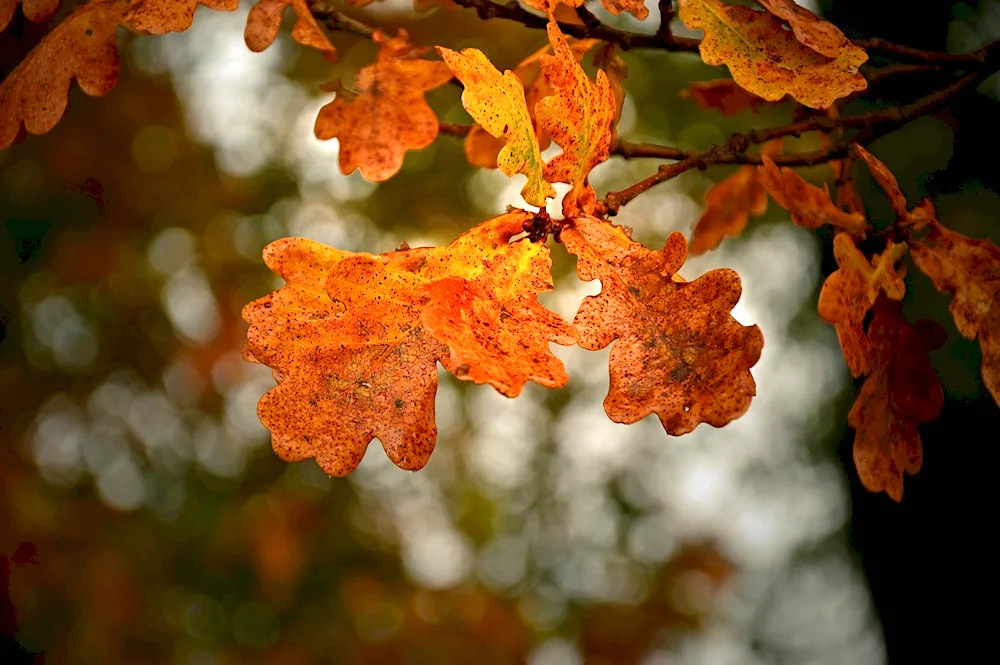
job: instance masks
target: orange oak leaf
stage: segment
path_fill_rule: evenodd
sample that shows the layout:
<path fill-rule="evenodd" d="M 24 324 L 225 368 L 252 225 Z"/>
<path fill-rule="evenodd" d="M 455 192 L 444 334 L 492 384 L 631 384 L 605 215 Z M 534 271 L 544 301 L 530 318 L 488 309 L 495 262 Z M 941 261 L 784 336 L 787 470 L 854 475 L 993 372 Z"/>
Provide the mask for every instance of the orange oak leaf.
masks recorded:
<path fill-rule="evenodd" d="M 983 383 L 1000 406 L 1000 249 L 992 241 L 972 239 L 947 228 L 935 220 L 929 224 L 930 232 L 924 239 L 910 242 L 912 257 L 918 268 L 930 277 L 938 290 L 952 294 L 950 310 L 960 333 L 966 338 L 979 340 L 983 358 L 981 369 Z"/>
<path fill-rule="evenodd" d="M 848 424 L 857 431 L 852 452 L 861 483 L 872 492 L 885 491 L 893 500 L 900 501 L 902 497 L 904 472 L 913 475 L 921 468 L 923 450 L 917 425 L 935 420 L 943 408 L 943 394 L 940 381 L 928 358 L 928 352 L 941 344 L 943 332 L 935 324 L 912 326 L 903 317 L 899 304 L 881 297 L 876 303 L 867 336 L 871 369 L 848 416 Z"/>
<path fill-rule="evenodd" d="M 523 82 L 526 105 L 534 127 L 538 144 L 540 150 L 544 150 L 550 145 L 550 138 L 538 127 L 535 112 L 537 102 L 549 95 L 553 94 L 553 89 L 546 77 L 542 75 L 540 63 L 541 56 L 552 53 L 552 44 L 546 44 L 521 62 L 512 72 Z M 494 137 L 478 123 L 474 123 L 465 141 L 465 153 L 471 164 L 487 168 L 497 168 L 497 156 L 506 143 L 502 137 Z M 579 62 L 599 41 L 594 38 L 568 41 L 574 57 Z"/>
<path fill-rule="evenodd" d="M 258 416 L 271 433 L 275 452 L 286 461 L 314 458 L 327 473 L 344 476 L 357 466 L 371 440 L 378 437 L 395 465 L 414 470 L 424 467 L 435 445 L 434 401 L 437 385 L 437 361 L 463 379 L 491 384 L 507 396 L 517 395 L 529 379 L 551 387 L 566 383 L 565 369 L 547 348 L 548 342 L 573 343 L 570 325 L 538 304 L 537 293 L 551 288 L 549 255 L 545 245 L 524 240 L 512 242 L 533 214 L 518 210 L 484 222 L 445 247 L 408 249 L 377 255 L 344 252 L 301 238 L 287 238 L 268 245 L 264 254 L 267 265 L 286 280 L 286 286 L 244 307 L 243 316 L 250 324 L 244 358 L 271 366 L 279 383 L 259 401 Z"/>
<path fill-rule="evenodd" d="M 117 81 L 120 63 L 115 41 L 115 34 L 125 0 L 94 0 L 77 8 L 45 36 L 0 85 L 0 148 L 5 148 L 14 141 L 23 125 L 30 134 L 41 134 L 51 130 L 64 114 L 71 82 L 75 79 L 82 90 L 89 95 L 102 96 L 111 90 Z"/>
<path fill-rule="evenodd" d="M 717 109 L 724 117 L 732 117 L 744 110 L 756 111 L 757 107 L 771 103 L 759 96 L 741 87 L 732 79 L 716 79 L 716 80 L 692 82 L 689 88 L 680 91 L 680 98 L 685 99 L 692 99 L 703 109 Z"/>
<path fill-rule="evenodd" d="M 305 0 L 259 0 L 251 9 L 248 15 L 244 35 L 245 42 L 251 51 L 261 52 L 273 43 L 279 31 L 285 9 L 292 5 L 298 18 L 293 28 L 292 36 L 298 43 L 315 48 L 331 57 L 335 53 L 335 49 L 315 20 Z"/>
<path fill-rule="evenodd" d="M 424 93 L 445 84 L 453 77 L 446 63 L 414 57 L 426 51 L 412 46 L 405 31 L 401 29 L 396 37 L 390 38 L 378 31 L 373 38 L 380 44 L 376 62 L 356 73 L 354 84 L 358 93 L 346 91 L 338 82 L 325 89 L 336 91 L 336 98 L 321 108 L 315 124 L 315 135 L 321 139 L 338 138 L 340 142 L 339 165 L 342 173 L 348 175 L 359 168 L 364 177 L 373 182 L 385 181 L 399 171 L 406 151 L 426 148 L 438 135 L 439 121 L 424 97 Z"/>
<path fill-rule="evenodd" d="M 0 0 L 0 32 L 8 25 L 14 14 L 18 5 L 21 5 L 24 16 L 33 22 L 40 23 L 49 20 L 59 8 L 60 0 Z"/>
<path fill-rule="evenodd" d="M 462 104 L 476 122 L 494 137 L 504 140 L 505 145 L 497 156 L 498 168 L 509 177 L 523 172 L 528 178 L 520 193 L 529 205 L 545 207 L 545 199 L 555 197 L 554 187 L 543 178 L 543 165 L 531 115 L 525 100 L 525 91 L 521 80 L 510 70 L 500 73 L 479 49 L 464 49 L 459 53 L 438 45 L 437 50 L 465 88 L 462 94 Z"/>
<path fill-rule="evenodd" d="M 809 229 L 817 229 L 824 225 L 828 224 L 848 232 L 859 238 L 864 238 L 867 226 L 864 216 L 857 213 L 847 213 L 836 207 L 831 199 L 826 184 L 821 188 L 808 183 L 792 169 L 788 167 L 779 168 L 766 153 L 762 158 L 762 165 L 757 168 L 763 184 L 775 201 L 789 212 L 794 223 Z"/>
<path fill-rule="evenodd" d="M 912 233 L 921 230 L 933 222 L 937 223 L 936 212 L 933 202 L 929 199 L 923 199 L 912 209 L 908 210 L 908 204 L 900 189 L 897 179 L 885 165 L 873 155 L 860 145 L 854 144 L 852 148 L 853 153 L 864 161 L 873 177 L 885 193 L 893 210 L 897 216 L 898 226 Z"/>
<path fill-rule="evenodd" d="M 818 312 L 824 320 L 835 325 L 846 362 L 852 374 L 856 378 L 869 371 L 869 355 L 863 322 L 868 311 L 874 304 L 881 291 L 890 299 L 898 301 L 905 296 L 904 269 L 896 266 L 908 250 L 904 243 L 890 243 L 884 251 L 874 256 L 870 262 L 857 248 L 852 238 L 847 233 L 838 233 L 834 239 L 834 252 L 839 268 L 828 276 L 819 295 Z"/>
<path fill-rule="evenodd" d="M 596 83 L 591 81 L 578 62 L 554 20 L 549 21 L 547 28 L 554 55 L 542 55 L 540 64 L 544 75 L 552 87 L 554 94 L 539 101 L 535 108 L 539 128 L 562 148 L 562 152 L 544 166 L 545 180 L 572 184 L 572 188 L 563 198 L 563 215 L 568 216 L 593 212 L 597 204 L 596 195 L 587 180 L 590 170 L 608 158 L 612 135 L 612 126 L 616 113 L 616 102 L 609 79 L 602 70 L 597 70 Z"/>
<path fill-rule="evenodd" d="M 836 58 L 847 43 L 847 38 L 836 26 L 820 18 L 807 9 L 797 4 L 792 0 L 758 0 L 766 9 L 789 24 L 797 40 L 801 43 L 815 51 L 829 58 Z"/>
<path fill-rule="evenodd" d="M 848 41 L 834 58 L 829 58 L 800 43 L 792 32 L 785 30 L 780 19 L 767 12 L 754 10 L 743 6 L 729 5 L 717 0 L 679 0 L 679 17 L 689 29 L 703 29 L 705 36 L 699 47 L 703 61 L 710 65 L 727 65 L 734 80 L 741 86 L 767 100 L 776 101 L 788 94 L 801 103 L 812 108 L 825 109 L 838 99 L 867 88 L 867 82 L 857 69 L 869 58 L 863 50 Z"/>
<path fill-rule="evenodd" d="M 729 314 L 741 295 L 740 277 L 732 270 L 718 268 L 688 283 L 672 279 L 686 258 L 686 243 L 681 233 L 670 234 L 663 249 L 654 252 L 631 240 L 621 228 L 589 216 L 575 218 L 560 234 L 566 249 L 578 257 L 577 272 L 582 281 L 601 279 L 602 291 L 584 299 L 573 322 L 580 346 L 597 351 L 617 339 L 610 355 L 610 388 L 603 406 L 614 422 L 633 423 L 654 412 L 670 435 L 686 434 L 703 422 L 719 428 L 746 412 L 757 389 L 749 369 L 758 361 L 764 341 L 758 326 L 742 326 Z"/>
<path fill-rule="evenodd" d="M 195 12 L 199 5 L 218 11 L 233 11 L 238 8 L 239 0 L 129 0 L 121 19 L 121 24 L 136 33 L 158 35 L 170 32 L 181 32 L 187 30 L 192 24 Z"/>
<path fill-rule="evenodd" d="M 714 185 L 706 194 L 705 209 L 695 224 L 689 249 L 690 255 L 699 255 L 718 246 L 724 237 L 739 235 L 744 229 L 751 215 L 758 217 L 767 211 L 767 191 L 760 181 L 757 168 L 751 165 L 741 167 L 732 175 Z"/>
<path fill-rule="evenodd" d="M 617 136 L 617 127 L 624 104 L 625 94 L 623 82 L 628 76 L 628 65 L 618 54 L 616 45 L 612 43 L 606 43 L 596 51 L 593 60 L 594 66 L 604 71 L 608 78 L 615 98 L 616 110 L 613 126 L 613 134 Z"/>
<path fill-rule="evenodd" d="M 546 309 L 538 302 L 537 294 L 552 289 L 550 254 L 544 243 L 522 241 L 510 244 L 510 238 L 521 233 L 533 214 L 523 211 L 513 211 L 482 224 L 473 231 L 462 236 L 446 249 L 446 269 L 461 273 L 434 281 L 424 289 L 430 300 L 423 313 L 423 325 L 438 340 L 448 345 L 451 353 L 445 367 L 458 377 L 478 383 L 488 383 L 507 397 L 517 397 L 528 379 L 547 387 L 562 387 L 568 379 L 562 363 L 549 351 L 548 344 L 574 345 L 575 339 L 572 327 L 556 314 Z"/>

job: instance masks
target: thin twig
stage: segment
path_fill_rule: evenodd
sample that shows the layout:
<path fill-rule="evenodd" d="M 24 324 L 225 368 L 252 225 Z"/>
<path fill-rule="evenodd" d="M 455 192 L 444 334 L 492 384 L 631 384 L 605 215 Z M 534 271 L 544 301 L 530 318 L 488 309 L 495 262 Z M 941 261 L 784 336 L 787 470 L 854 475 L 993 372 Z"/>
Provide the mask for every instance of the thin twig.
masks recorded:
<path fill-rule="evenodd" d="M 441 122 L 439 124 L 439 133 L 451 135 L 459 137 L 467 137 L 472 128 L 472 125 L 468 125 L 455 123 Z"/>
<path fill-rule="evenodd" d="M 359 21 L 341 13 L 325 0 L 305 0 L 310 12 L 322 28 L 329 32 L 345 32 L 371 39 L 375 33 L 375 29 Z"/>

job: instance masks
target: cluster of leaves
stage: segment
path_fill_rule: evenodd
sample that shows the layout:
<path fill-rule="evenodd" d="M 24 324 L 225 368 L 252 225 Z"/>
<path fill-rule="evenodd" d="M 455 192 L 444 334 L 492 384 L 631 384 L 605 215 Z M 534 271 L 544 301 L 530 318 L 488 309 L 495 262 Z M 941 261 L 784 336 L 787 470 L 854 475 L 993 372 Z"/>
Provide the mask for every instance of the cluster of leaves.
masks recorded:
<path fill-rule="evenodd" d="M 380 183 L 399 171 L 406 153 L 430 145 L 443 127 L 423 95 L 456 79 L 463 85 L 462 103 L 476 124 L 459 129 L 470 163 L 527 178 L 521 193 L 527 205 L 544 208 L 557 182 L 569 184 L 559 221 L 542 212 L 512 209 L 477 226 L 446 247 L 401 249 L 381 255 L 345 252 L 296 237 L 275 242 L 265 249 L 265 262 L 287 285 L 243 309 L 250 326 L 244 357 L 271 366 L 279 385 L 261 399 L 258 411 L 282 459 L 314 458 L 332 476 L 354 470 L 371 440 L 377 436 L 396 465 L 415 470 L 425 466 L 436 439 L 434 408 L 437 362 L 456 376 L 516 397 L 528 380 L 558 388 L 569 380 L 562 364 L 548 349 L 551 342 L 597 350 L 612 344 L 605 412 L 616 422 L 631 423 L 655 412 L 669 435 L 685 434 L 704 422 L 719 428 L 746 412 L 756 389 L 750 370 L 759 358 L 764 340 L 758 327 L 741 325 L 730 314 L 741 294 L 740 278 L 732 270 L 714 270 L 690 282 L 677 275 L 688 253 L 706 252 L 765 212 L 769 195 L 805 229 L 832 228 L 838 269 L 826 279 L 818 304 L 820 316 L 835 325 L 848 367 L 855 378 L 865 377 L 848 423 L 857 430 L 854 457 L 864 486 L 900 500 L 904 472 L 916 473 L 922 460 L 918 425 L 936 419 L 944 403 L 941 385 L 926 353 L 942 343 L 940 326 L 906 322 L 899 305 L 906 292 L 904 256 L 953 297 L 951 309 L 960 332 L 982 344 L 984 384 L 1000 404 L 1000 250 L 990 242 L 970 239 L 942 225 L 929 199 L 910 209 L 890 171 L 861 145 L 874 135 L 863 131 L 840 144 L 825 136 L 836 131 L 907 121 L 989 73 L 985 66 L 904 112 L 840 119 L 838 104 L 869 87 L 860 69 L 869 55 L 834 26 L 788 0 L 761 0 L 762 10 L 711 0 L 679 0 L 676 16 L 689 28 L 705 32 L 696 46 L 706 64 L 727 66 L 733 78 L 699 83 L 684 94 L 728 116 L 790 97 L 802 106 L 805 121 L 741 136 L 704 153 L 630 144 L 616 135 L 627 71 L 614 46 L 639 37 L 607 29 L 575 0 L 528 0 L 527 5 L 544 13 L 549 43 L 512 70 L 500 72 L 480 50 L 436 48 L 442 60 L 432 59 L 401 30 L 392 37 L 342 16 L 320 0 L 259 0 L 250 11 L 244 37 L 256 52 L 272 44 L 289 5 L 297 16 L 292 38 L 334 59 L 329 30 L 345 30 L 371 38 L 379 47 L 375 62 L 357 72 L 351 85 L 333 81 L 323 89 L 336 94 L 315 119 L 316 137 L 340 140 L 340 169 Z M 185 30 L 198 3 L 214 9 L 235 9 L 236 0 L 92 0 L 69 14 L 0 85 L 0 148 L 9 145 L 23 131 L 46 132 L 62 117 L 71 80 L 92 96 L 110 91 L 119 72 L 113 34 L 119 25 L 143 35 Z M 689 248 L 682 234 L 672 234 L 658 252 L 645 248 L 608 219 L 633 197 L 685 170 L 726 163 L 744 165 L 709 191 Z M 576 257 L 579 278 L 602 281 L 601 293 L 584 300 L 571 324 L 539 305 L 538 294 L 552 288 L 549 235 Z M 650 178 L 600 200 L 587 179 L 593 168 L 615 154 L 674 158 Z M 881 232 L 866 218 L 849 176 L 855 160 L 862 160 L 886 193 L 898 218 Z M 483 17 L 499 15 L 537 22 L 539 16 L 512 4 L 459 0 L 437 4 L 475 7 Z M 827 162 L 838 180 L 836 200 L 790 167 Z M 783 154 L 782 137 L 823 131 L 826 148 L 815 155 Z M 661 3 L 662 23 L 654 42 L 678 51 L 685 43 L 668 32 L 672 4 Z M 600 0 L 613 15 L 625 10 L 644 20 L 649 12 L 639 0 Z M 57 3 L 25 4 L 25 15 L 34 21 L 50 18 Z M 580 62 L 595 47 L 596 78 L 589 77 Z M 562 151 L 546 163 L 541 152 L 552 142 Z M 0 30 L 15 10 L 9 2 L 0 16 Z M 568 39 L 564 28 L 594 36 Z M 968 63 L 993 62 L 985 51 Z M 753 144 L 763 144 L 759 156 L 747 154 Z M 417 0 L 418 10 L 436 4 Z"/>

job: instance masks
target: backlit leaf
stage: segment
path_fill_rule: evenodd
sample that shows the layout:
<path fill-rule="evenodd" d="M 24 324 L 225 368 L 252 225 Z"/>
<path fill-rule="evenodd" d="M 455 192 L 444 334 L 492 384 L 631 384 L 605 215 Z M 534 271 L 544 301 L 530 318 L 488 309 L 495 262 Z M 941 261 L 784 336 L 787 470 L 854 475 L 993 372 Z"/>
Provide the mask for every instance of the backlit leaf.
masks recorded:
<path fill-rule="evenodd" d="M 538 293 L 551 288 L 549 255 L 545 245 L 524 240 L 510 242 L 533 214 L 518 210 L 482 223 L 446 247 L 409 249 L 378 255 L 346 253 L 302 238 L 287 238 L 265 248 L 265 263 L 288 282 L 281 289 L 244 307 L 243 317 L 250 323 L 244 357 L 272 367 L 279 385 L 262 397 L 257 413 L 271 433 L 275 452 L 287 461 L 314 458 L 327 473 L 344 476 L 358 465 L 371 439 L 378 437 L 395 465 L 414 470 L 425 466 L 435 443 L 434 401 L 437 385 L 437 361 L 464 380 L 491 384 L 508 397 L 518 395 L 528 379 L 552 387 L 564 385 L 567 378 L 561 362 L 548 350 L 548 342 L 574 343 L 571 326 L 536 302 Z"/>
<path fill-rule="evenodd" d="M 263 51 L 274 42 L 280 28 L 285 9 L 292 5 L 298 18 L 293 28 L 292 37 L 301 44 L 315 48 L 331 56 L 335 53 L 335 49 L 317 23 L 304 0 L 259 0 L 251 9 L 248 15 L 244 35 L 245 42 L 250 50 L 257 52 Z"/>
<path fill-rule="evenodd" d="M 778 167 L 768 155 L 762 155 L 762 164 L 758 169 L 763 184 L 776 202 L 789 212 L 794 223 L 809 229 L 818 229 L 824 225 L 828 224 L 846 231 L 859 238 L 864 238 L 867 226 L 864 216 L 857 213 L 847 213 L 836 207 L 831 199 L 826 185 L 820 188 L 810 184 L 789 167 Z"/>
<path fill-rule="evenodd" d="M 868 311 L 874 304 L 881 291 L 892 300 L 901 300 L 905 294 L 904 271 L 896 265 L 907 251 L 906 245 L 902 243 L 891 244 L 882 252 L 873 257 L 870 262 L 857 248 L 849 234 L 839 232 L 834 239 L 834 252 L 839 268 L 828 276 L 825 281 L 819 297 L 818 310 L 821 317 L 828 322 L 835 324 L 845 360 L 852 374 L 856 378 L 869 371 L 869 355 L 863 322 Z"/>
<path fill-rule="evenodd" d="M 767 100 L 776 101 L 788 94 L 801 103 L 812 108 L 825 109 L 838 99 L 867 88 L 867 82 L 857 70 L 869 57 L 863 50 L 849 42 L 833 58 L 829 58 L 800 43 L 793 33 L 784 29 L 780 20 L 769 13 L 742 6 L 728 5 L 718 0 L 680 0 L 679 16 L 689 29 L 702 29 L 706 34 L 699 47 L 704 63 L 712 65 L 727 65 L 734 80 L 741 86 Z"/>
<path fill-rule="evenodd" d="M 573 322 L 579 344 L 587 349 L 598 350 L 617 340 L 610 353 L 610 388 L 603 406 L 614 422 L 633 423 L 654 412 L 670 435 L 680 435 L 691 431 L 701 422 L 720 427 L 746 412 L 757 389 L 749 369 L 758 361 L 764 341 L 758 326 L 743 326 L 729 314 L 741 296 L 740 277 L 732 270 L 718 268 L 688 283 L 673 280 L 686 257 L 686 242 L 680 233 L 671 234 L 662 250 L 652 252 L 629 238 L 621 228 L 586 215 L 576 219 L 560 233 L 566 249 L 578 257 L 577 272 L 582 281 L 601 279 L 601 293 L 584 299 Z"/>
<path fill-rule="evenodd" d="M 611 14 L 617 16 L 623 11 L 630 12 L 640 20 L 645 20 L 648 16 L 648 9 L 645 5 L 644 0 L 600 0 L 603 7 Z"/>
<path fill-rule="evenodd" d="M 935 220 L 930 225 L 930 232 L 925 239 L 910 242 L 912 257 L 917 266 L 932 279 L 938 290 L 952 294 L 950 310 L 960 333 L 966 338 L 979 340 L 983 357 L 981 370 L 983 383 L 1000 406 L 1000 249 L 990 240 L 975 240 L 947 228 Z"/>
<path fill-rule="evenodd" d="M 567 216 L 593 212 L 596 204 L 596 195 L 587 180 L 590 170 L 608 158 L 612 135 L 611 130 L 616 112 L 616 104 L 609 80 L 602 70 L 597 71 L 596 83 L 591 81 L 578 62 L 555 22 L 550 20 L 547 30 L 554 55 L 541 55 L 541 70 L 553 89 L 553 94 L 539 101 L 535 109 L 539 127 L 562 148 L 562 152 L 545 165 L 544 174 L 547 181 L 569 183 L 572 187 L 563 200 L 563 214 Z"/>
<path fill-rule="evenodd" d="M 459 53 L 438 45 L 438 50 L 448 65 L 465 87 L 462 96 L 463 105 L 477 123 L 493 136 L 505 140 L 505 145 L 497 157 L 498 168 L 509 177 L 523 172 L 528 179 L 521 193 L 527 204 L 544 208 L 546 198 L 555 197 L 554 188 L 543 177 L 543 166 L 531 116 L 525 101 L 525 91 L 521 80 L 509 69 L 502 74 L 493 66 L 482 52 L 476 49 L 464 49 Z"/>
<path fill-rule="evenodd" d="M 129 0 L 121 19 L 122 25 L 137 33 L 157 35 L 173 32 L 183 32 L 191 26 L 195 12 L 199 5 L 215 10 L 224 11 L 233 11 L 238 8 L 239 0 Z"/>
<path fill-rule="evenodd" d="M 714 185 L 706 194 L 705 208 L 694 227 L 689 252 L 693 255 L 701 254 L 718 246 L 724 237 L 742 234 L 750 215 L 759 216 L 767 211 L 767 191 L 761 183 L 757 168 L 751 165 L 741 167 L 732 175 Z"/>
<path fill-rule="evenodd" d="M 405 31 L 401 30 L 395 38 L 389 38 L 377 31 L 374 39 L 381 45 L 375 63 L 357 72 L 354 82 L 356 91 L 348 91 L 338 83 L 328 87 L 338 93 L 334 100 L 321 108 L 315 124 L 315 135 L 321 139 L 338 138 L 340 142 L 339 163 L 341 172 L 347 175 L 359 168 L 364 177 L 373 182 L 381 182 L 393 176 L 401 168 L 406 151 L 421 149 L 431 144 L 438 134 L 439 120 L 425 100 L 425 92 L 445 84 L 453 77 L 446 63 L 414 57 L 426 50 L 411 46 Z"/>
<path fill-rule="evenodd" d="M 40 23 L 47 21 L 57 12 L 61 0 L 0 0 L 0 31 L 3 31 L 13 17 L 18 5 L 21 5 L 24 16 L 33 22 Z"/>
<path fill-rule="evenodd" d="M 744 110 L 755 111 L 758 106 L 768 104 L 768 101 L 738 85 L 733 79 L 718 79 L 709 81 L 693 81 L 688 88 L 681 91 L 680 96 L 685 99 L 691 98 L 703 109 L 717 109 L 723 116 L 732 117 Z"/>
<path fill-rule="evenodd" d="M 848 416 L 849 425 L 857 431 L 853 448 L 853 456 L 861 482 L 869 490 L 875 492 L 884 491 L 897 502 L 902 498 L 904 473 L 915 474 L 922 465 L 922 447 L 917 425 L 935 420 L 943 407 L 943 394 L 940 381 L 929 361 L 927 352 L 940 345 L 941 334 L 931 326 L 912 327 L 904 318 L 898 304 L 883 297 L 877 301 L 867 335 L 871 373 L 865 381 Z"/>

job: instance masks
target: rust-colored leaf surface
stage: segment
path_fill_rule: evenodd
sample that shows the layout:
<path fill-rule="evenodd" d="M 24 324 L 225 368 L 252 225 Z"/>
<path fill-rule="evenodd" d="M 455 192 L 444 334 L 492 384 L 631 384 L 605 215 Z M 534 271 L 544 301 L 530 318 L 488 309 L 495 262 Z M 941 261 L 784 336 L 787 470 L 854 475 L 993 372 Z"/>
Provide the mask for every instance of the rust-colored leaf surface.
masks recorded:
<path fill-rule="evenodd" d="M 727 65 L 734 80 L 741 86 L 767 100 L 776 101 L 788 94 L 801 103 L 812 108 L 826 109 L 838 99 L 867 88 L 867 82 L 857 69 L 867 60 L 867 53 L 848 41 L 832 59 L 799 42 L 791 31 L 786 31 L 780 19 L 767 12 L 754 10 L 744 6 L 729 5 L 717 0 L 680 0 L 678 15 L 688 28 L 704 30 L 705 36 L 699 47 L 703 61 L 710 65 Z"/>
<path fill-rule="evenodd" d="M 251 9 L 248 15 L 244 35 L 246 46 L 254 52 L 261 52 L 273 43 L 279 31 L 285 9 L 292 6 L 298 18 L 293 28 L 292 36 L 298 43 L 315 48 L 331 57 L 335 54 L 335 49 L 315 20 L 305 0 L 259 0 Z"/>
<path fill-rule="evenodd" d="M 486 221 L 446 247 L 409 249 L 377 255 L 347 253 L 301 238 L 286 238 L 265 248 L 265 263 L 286 280 L 286 286 L 244 307 L 243 316 L 250 323 L 244 357 L 271 366 L 279 383 L 260 400 L 257 413 L 271 433 L 276 454 L 289 461 L 313 458 L 331 475 L 345 475 L 357 467 L 371 439 L 378 437 L 390 458 L 401 468 L 416 470 L 425 465 L 435 445 L 434 399 L 437 386 L 437 361 L 463 379 L 494 385 L 502 394 L 517 395 L 529 379 L 551 387 L 566 383 L 565 369 L 547 348 L 548 342 L 573 343 L 572 328 L 537 302 L 538 292 L 551 288 L 549 254 L 544 245 L 526 240 L 511 242 L 532 214 L 520 210 Z"/>
<path fill-rule="evenodd" d="M 129 0 L 121 19 L 121 24 L 136 33 L 158 35 L 170 32 L 183 32 L 191 26 L 195 12 L 199 5 L 218 11 L 233 11 L 238 8 L 239 0 Z"/>
<path fill-rule="evenodd" d="M 61 0 L 0 0 L 0 32 L 8 25 L 19 5 L 21 6 L 24 16 L 33 22 L 40 23 L 47 21 L 55 14 L 59 7 Z"/>
<path fill-rule="evenodd" d="M 992 241 L 973 239 L 951 230 L 935 221 L 929 224 L 930 231 L 925 239 L 910 242 L 913 260 L 919 268 L 931 278 L 939 291 L 952 294 L 950 310 L 960 333 L 966 338 L 979 340 L 983 358 L 981 368 L 983 383 L 1000 406 L 1000 250 Z"/>
<path fill-rule="evenodd" d="M 936 420 L 943 406 L 943 394 L 940 381 L 928 358 L 928 352 L 941 344 L 943 331 L 933 325 L 913 327 L 904 319 L 899 304 L 881 297 L 876 304 L 867 335 L 871 370 L 848 416 L 849 425 L 856 430 L 853 455 L 861 482 L 870 492 L 884 491 L 897 502 L 902 498 L 904 473 L 915 474 L 922 465 L 922 451 L 918 425 Z"/>
<path fill-rule="evenodd" d="M 115 39 L 116 28 L 124 6 L 124 0 L 94 0 L 79 7 L 48 33 L 0 85 L 0 149 L 7 147 L 14 141 L 23 125 L 30 134 L 41 134 L 51 130 L 63 115 L 66 107 L 70 85 L 74 79 L 87 95 L 100 96 L 110 91 L 117 81 L 120 65 Z"/>
<path fill-rule="evenodd" d="M 936 211 L 933 202 L 929 199 L 923 199 L 912 209 L 908 209 L 908 204 L 902 193 L 897 180 L 886 165 L 860 145 L 854 144 L 852 150 L 867 166 L 874 179 L 885 193 L 890 204 L 897 217 L 897 225 L 902 229 L 910 233 L 915 233 L 923 229 L 933 222 L 937 223 Z"/>
<path fill-rule="evenodd" d="M 790 26 L 795 37 L 799 42 L 813 50 L 829 58 L 836 58 L 847 43 L 847 38 L 836 26 L 820 18 L 807 9 L 797 4 L 792 0 L 758 0 L 760 4 L 777 17 L 786 21 Z"/>
<path fill-rule="evenodd" d="M 859 238 L 864 238 L 867 226 L 864 216 L 857 213 L 847 213 L 838 208 L 831 199 L 826 184 L 821 188 L 810 184 L 789 167 L 778 167 L 766 153 L 762 158 L 763 164 L 757 168 L 763 184 L 775 201 L 789 212 L 794 223 L 809 229 L 817 229 L 824 225 L 828 224 L 848 232 Z"/>
<path fill-rule="evenodd" d="M 596 83 L 591 81 L 580 65 L 555 22 L 549 21 L 547 28 L 554 55 L 543 55 L 540 62 L 543 74 L 552 87 L 554 94 L 539 101 L 535 108 L 538 126 L 562 148 L 562 152 L 544 166 L 545 180 L 572 184 L 572 188 L 565 196 L 563 202 L 563 215 L 568 216 L 594 212 L 597 203 L 596 195 L 587 180 L 590 170 L 608 158 L 612 135 L 612 126 L 616 113 L 616 102 L 609 79 L 601 69 L 597 71 Z"/>
<path fill-rule="evenodd" d="M 401 29 L 394 39 L 377 32 L 374 38 L 380 45 L 376 62 L 356 73 L 354 84 L 356 95 L 337 83 L 329 88 L 337 92 L 336 98 L 321 108 L 315 124 L 315 135 L 321 139 L 339 138 L 340 143 L 339 164 L 341 172 L 347 175 L 360 168 L 362 175 L 371 182 L 382 182 L 394 175 L 401 168 L 406 151 L 425 148 L 437 137 L 439 125 L 437 117 L 425 100 L 425 93 L 446 83 L 453 77 L 446 63 L 415 57 L 426 50 L 411 46 L 406 32 Z"/>
<path fill-rule="evenodd" d="M 473 119 L 491 135 L 504 141 L 505 145 L 497 157 L 498 168 L 509 177 L 523 172 L 527 177 L 527 182 L 520 193 L 529 205 L 544 207 L 546 199 L 555 197 L 554 187 L 543 178 L 543 165 L 531 115 L 525 100 L 525 90 L 520 78 L 508 69 L 502 74 L 494 67 L 482 52 L 476 49 L 464 49 L 459 53 L 438 45 L 437 49 L 451 69 L 464 85 L 462 103 Z"/>
<path fill-rule="evenodd" d="M 691 83 L 690 87 L 681 91 L 680 96 L 684 99 L 692 99 L 702 108 L 707 110 L 714 109 L 718 111 L 725 117 L 732 117 L 744 110 L 756 111 L 759 106 L 769 104 L 770 102 L 738 85 L 733 79 L 717 79 L 708 81 L 695 81 Z"/>
<path fill-rule="evenodd" d="M 759 360 L 764 340 L 758 326 L 742 326 L 730 313 L 742 294 L 739 276 L 733 270 L 717 269 L 687 283 L 672 279 L 686 259 L 686 242 L 680 233 L 671 234 L 662 250 L 652 251 L 631 240 L 619 226 L 587 216 L 575 219 L 560 233 L 563 244 L 578 257 L 577 273 L 583 281 L 601 279 L 601 294 L 585 297 L 574 320 L 578 343 L 586 349 L 598 350 L 617 340 L 610 353 L 610 388 L 603 406 L 614 422 L 633 423 L 654 412 L 670 435 L 682 435 L 703 422 L 719 428 L 746 412 L 757 388 L 749 369 Z"/>
<path fill-rule="evenodd" d="M 904 270 L 897 265 L 908 249 L 904 243 L 890 243 L 884 251 L 874 256 L 870 262 L 857 248 L 852 238 L 847 233 L 838 233 L 834 239 L 834 252 L 839 268 L 828 276 L 825 281 L 819 297 L 818 312 L 823 319 L 835 325 L 846 362 L 852 374 L 856 378 L 869 371 L 869 356 L 863 321 L 868 311 L 874 304 L 881 291 L 890 299 L 900 301 L 905 295 Z"/>

